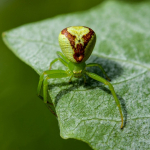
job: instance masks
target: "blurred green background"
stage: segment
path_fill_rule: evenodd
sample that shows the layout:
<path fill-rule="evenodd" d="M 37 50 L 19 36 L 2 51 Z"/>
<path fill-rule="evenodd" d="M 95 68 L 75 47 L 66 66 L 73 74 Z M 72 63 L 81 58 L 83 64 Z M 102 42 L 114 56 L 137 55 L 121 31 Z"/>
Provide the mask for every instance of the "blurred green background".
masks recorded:
<path fill-rule="evenodd" d="M 41 100 L 37 97 L 36 92 L 38 82 L 39 78 L 35 71 L 21 61 L 6 47 L 0 38 L 0 150 L 62 150 L 74 150 L 78 149 L 83 150 L 91 150 L 91 148 L 85 143 L 73 139 L 65 140 L 60 137 L 59 133 L 59 129 L 58 125 L 57 120 L 50 112 Z M 27 23 L 33 22 L 52 17 L 61 14 L 73 12 L 86 10 L 100 3 L 100 0 L 76 0 L 72 1 L 68 0 L 27 0 L 0 0 L 0 33 Z"/>

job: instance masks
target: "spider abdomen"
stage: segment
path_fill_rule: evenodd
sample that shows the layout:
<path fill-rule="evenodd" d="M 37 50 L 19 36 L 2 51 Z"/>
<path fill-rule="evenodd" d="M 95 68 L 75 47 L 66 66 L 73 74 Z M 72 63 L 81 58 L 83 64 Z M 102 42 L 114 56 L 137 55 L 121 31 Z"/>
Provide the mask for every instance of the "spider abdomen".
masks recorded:
<path fill-rule="evenodd" d="M 73 27 L 69 27 L 62 30 L 59 35 L 59 44 L 61 48 L 62 51 L 67 58 L 72 62 L 77 63 L 84 62 L 88 59 L 92 52 L 95 45 L 96 40 L 96 36 L 95 32 L 91 29 L 87 27 L 81 26 L 71 26 Z"/>

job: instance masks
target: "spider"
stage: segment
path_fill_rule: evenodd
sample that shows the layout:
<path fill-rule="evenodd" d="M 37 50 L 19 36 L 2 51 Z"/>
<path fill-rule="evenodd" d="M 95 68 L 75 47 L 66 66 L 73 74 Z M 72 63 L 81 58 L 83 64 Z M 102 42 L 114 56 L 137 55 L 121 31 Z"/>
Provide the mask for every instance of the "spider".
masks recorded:
<path fill-rule="evenodd" d="M 50 64 L 49 70 L 43 72 L 43 73 L 40 77 L 38 88 L 37 93 L 38 91 L 38 96 L 40 96 L 40 92 L 43 84 L 43 99 L 45 103 L 47 103 L 48 87 L 48 80 L 51 78 L 62 78 L 71 76 L 70 77 L 69 83 L 73 77 L 78 78 L 82 77 L 84 78 L 84 82 L 86 82 L 86 80 L 85 75 L 86 75 L 108 86 L 115 100 L 120 113 L 121 119 L 121 128 L 123 128 L 123 118 L 122 109 L 113 87 L 111 83 L 107 81 L 107 80 L 111 81 L 110 80 L 107 75 L 103 68 L 100 64 L 92 63 L 86 64 L 85 62 L 90 56 L 92 52 L 96 42 L 96 35 L 94 31 L 90 28 L 83 26 L 73 26 L 65 28 L 61 31 L 58 38 L 59 42 L 59 44 L 63 53 L 57 51 L 58 58 L 54 59 Z M 85 69 L 88 67 L 93 67 L 91 66 L 95 66 L 99 67 L 108 80 L 105 79 L 94 73 L 89 72 Z M 57 61 L 59 61 L 69 69 L 66 70 L 51 70 L 52 65 Z"/>

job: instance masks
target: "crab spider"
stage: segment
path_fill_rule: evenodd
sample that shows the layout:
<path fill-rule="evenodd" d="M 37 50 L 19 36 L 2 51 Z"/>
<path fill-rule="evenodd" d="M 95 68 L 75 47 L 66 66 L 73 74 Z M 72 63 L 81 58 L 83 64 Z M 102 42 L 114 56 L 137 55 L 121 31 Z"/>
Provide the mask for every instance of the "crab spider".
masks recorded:
<path fill-rule="evenodd" d="M 121 128 L 123 128 L 123 118 L 122 109 L 113 87 L 112 84 L 105 79 L 96 74 L 87 71 L 86 68 L 89 67 L 95 66 L 99 67 L 108 80 L 110 80 L 104 70 L 100 64 L 92 63 L 87 64 L 84 62 L 88 59 L 92 52 L 95 45 L 96 40 L 96 36 L 95 32 L 91 29 L 87 27 L 83 26 L 73 26 L 64 29 L 60 32 L 59 37 L 59 44 L 63 53 L 59 52 L 57 52 L 58 58 L 54 59 L 50 64 L 50 66 L 49 70 L 43 72 L 43 73 L 40 77 L 38 88 L 37 93 L 38 91 L 38 96 L 40 96 L 40 92 L 43 84 L 43 99 L 45 103 L 47 103 L 48 89 L 48 80 L 51 78 L 59 78 L 70 77 L 70 82 L 72 78 L 73 77 L 78 78 L 83 77 L 85 82 L 85 74 L 90 77 L 108 86 L 115 100 L 120 113 L 121 119 Z M 69 69 L 66 70 L 51 70 L 52 65 L 57 61 L 59 61 Z"/>

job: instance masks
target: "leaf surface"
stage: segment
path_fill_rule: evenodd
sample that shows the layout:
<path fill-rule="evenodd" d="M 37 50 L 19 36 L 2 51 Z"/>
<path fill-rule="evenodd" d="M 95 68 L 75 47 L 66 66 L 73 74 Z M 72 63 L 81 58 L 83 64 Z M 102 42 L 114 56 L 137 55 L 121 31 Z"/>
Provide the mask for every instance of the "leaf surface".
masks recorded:
<path fill-rule="evenodd" d="M 58 16 L 54 18 L 22 26 L 4 33 L 3 38 L 8 47 L 23 61 L 34 69 L 38 74 L 42 74 L 43 71 L 48 70 L 50 62 L 57 57 L 56 51 L 60 51 L 58 40 L 59 33 L 64 27 L 81 25 L 90 27 L 96 32 L 97 38 L 97 42 L 93 53 L 87 63 L 92 62 L 101 64 L 104 68 L 110 78 L 122 106 L 124 114 L 125 126 L 123 130 L 120 129 L 120 115 L 114 99 L 109 90 L 108 87 L 92 79 L 87 78 L 87 84 L 83 85 L 83 79 L 74 80 L 72 84 L 68 84 L 69 78 L 53 79 L 49 81 L 49 93 L 55 106 L 58 117 L 58 121 L 60 128 L 60 134 L 62 138 L 74 138 L 87 142 L 94 150 L 107 149 L 149 149 L 150 142 L 149 138 L 150 130 L 150 52 L 150 2 L 146 1 L 139 3 L 131 3 L 115 1 L 107 1 L 87 11 Z M 92 67 L 87 69 L 103 77 L 104 77 L 100 70 L 96 67 Z M 53 69 L 67 69 L 59 62 L 53 66 Z"/>

